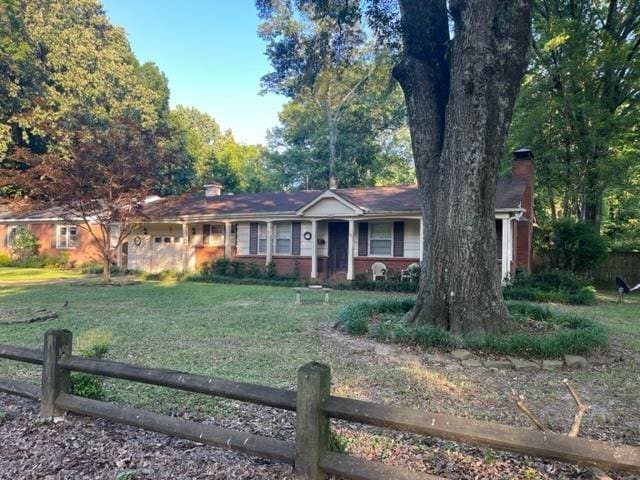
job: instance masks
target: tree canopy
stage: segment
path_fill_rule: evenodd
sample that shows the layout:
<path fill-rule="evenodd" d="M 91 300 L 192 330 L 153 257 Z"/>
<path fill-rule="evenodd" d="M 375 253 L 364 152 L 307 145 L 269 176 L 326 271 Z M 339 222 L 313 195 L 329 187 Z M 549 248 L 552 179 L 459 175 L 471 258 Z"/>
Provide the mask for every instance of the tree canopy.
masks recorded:
<path fill-rule="evenodd" d="M 619 195 L 632 186 L 640 145 L 637 127 L 640 96 L 640 2 L 636 0 L 614 1 L 593 1 L 539 0 L 534 11 L 532 60 L 518 103 L 510 140 L 511 145 L 529 145 L 536 153 L 538 200 L 541 219 L 573 218 L 592 223 L 595 231 L 600 232 L 602 222 L 623 214 L 618 210 L 626 203 Z M 612 208 L 612 218 L 605 209 Z"/>

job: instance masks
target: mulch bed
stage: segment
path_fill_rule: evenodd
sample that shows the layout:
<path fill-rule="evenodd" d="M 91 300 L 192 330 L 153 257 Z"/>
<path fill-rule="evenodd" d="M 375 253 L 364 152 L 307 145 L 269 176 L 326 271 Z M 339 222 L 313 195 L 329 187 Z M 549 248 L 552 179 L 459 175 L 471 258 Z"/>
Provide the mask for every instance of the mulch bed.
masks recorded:
<path fill-rule="evenodd" d="M 63 421 L 42 423 L 37 416 L 37 403 L 0 393 L 0 410 L 6 414 L 0 420 L 0 479 L 45 479 L 49 480 L 114 479 L 128 471 L 131 479 L 294 479 L 292 467 L 264 460 L 97 419 L 67 414 Z M 396 465 L 402 465 L 454 479 L 588 479 L 592 476 L 582 468 L 553 462 L 549 462 L 405 434 L 385 432 L 378 429 L 337 422 L 332 429 L 348 440 L 349 454 Z M 294 432 L 294 415 L 287 412 L 233 402 L 234 416 L 215 419 L 198 414 L 182 413 L 182 417 L 197 421 L 211 422 L 230 428 L 291 440 Z M 615 479 L 630 479 L 638 477 L 611 475 Z"/>

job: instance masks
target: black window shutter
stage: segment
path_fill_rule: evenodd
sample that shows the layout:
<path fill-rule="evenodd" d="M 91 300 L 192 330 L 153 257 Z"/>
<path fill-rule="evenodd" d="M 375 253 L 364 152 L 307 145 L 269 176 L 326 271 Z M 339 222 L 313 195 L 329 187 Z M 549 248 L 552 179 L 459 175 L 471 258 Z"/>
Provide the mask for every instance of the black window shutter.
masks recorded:
<path fill-rule="evenodd" d="M 358 256 L 368 256 L 368 222 L 359 222 L 358 227 Z"/>
<path fill-rule="evenodd" d="M 393 257 L 404 257 L 404 221 L 399 221 L 394 223 L 393 236 L 394 237 L 393 248 Z"/>
<path fill-rule="evenodd" d="M 249 251 L 249 255 L 257 255 L 258 245 L 258 223 L 250 223 L 250 228 Z"/>
<path fill-rule="evenodd" d="M 292 222 L 292 239 L 291 241 L 292 255 L 299 256 L 301 252 L 301 222 Z"/>
<path fill-rule="evenodd" d="M 209 224 L 203 224 L 203 245 L 208 245 L 210 244 L 211 230 L 211 225 Z"/>

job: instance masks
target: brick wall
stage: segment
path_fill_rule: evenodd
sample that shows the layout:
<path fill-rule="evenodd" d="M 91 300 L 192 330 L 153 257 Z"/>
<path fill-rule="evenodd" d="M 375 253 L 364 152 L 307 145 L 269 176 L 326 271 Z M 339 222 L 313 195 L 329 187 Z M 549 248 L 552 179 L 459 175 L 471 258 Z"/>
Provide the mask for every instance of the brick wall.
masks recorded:
<path fill-rule="evenodd" d="M 203 263 L 218 259 L 224 257 L 224 246 L 210 247 L 212 246 L 195 246 L 196 267 L 196 271 L 200 269 Z"/>
<path fill-rule="evenodd" d="M 39 254 L 54 255 L 58 255 L 63 254 L 68 255 L 70 261 L 80 265 L 89 262 L 101 262 L 101 255 L 99 250 L 95 244 L 93 238 L 89 232 L 83 229 L 78 227 L 79 243 L 76 248 L 66 249 L 60 249 L 56 248 L 56 224 L 31 224 L 29 227 L 37 237 L 40 245 Z M 7 225 L 0 225 L 0 238 L 2 238 L 0 252 L 9 255 L 10 251 L 6 245 Z M 98 226 L 94 226 L 97 232 Z"/>

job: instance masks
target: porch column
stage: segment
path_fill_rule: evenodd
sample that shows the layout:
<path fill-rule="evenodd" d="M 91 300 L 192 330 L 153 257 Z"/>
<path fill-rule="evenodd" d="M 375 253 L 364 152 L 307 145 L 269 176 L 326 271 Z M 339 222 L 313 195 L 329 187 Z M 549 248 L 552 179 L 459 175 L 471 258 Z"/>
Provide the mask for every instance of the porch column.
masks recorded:
<path fill-rule="evenodd" d="M 354 247 L 354 221 L 349 219 L 348 242 L 348 258 L 347 273 L 346 280 L 353 280 L 354 276 L 354 267 L 353 263 L 354 257 L 353 253 Z"/>
<path fill-rule="evenodd" d="M 190 251 L 189 232 L 188 226 L 187 222 L 183 222 L 182 225 L 183 252 L 183 260 L 182 271 L 187 272 L 189 268 L 189 255 Z"/>
<path fill-rule="evenodd" d="M 232 226 L 231 222 L 225 222 L 225 226 L 224 249 L 224 256 L 227 258 L 231 258 L 231 238 L 232 232 L 231 230 Z"/>
<path fill-rule="evenodd" d="M 509 277 L 510 269 L 510 263 L 511 259 L 510 250 L 511 226 L 509 218 L 504 218 L 501 220 L 502 224 L 502 241 L 501 250 L 502 254 L 501 263 L 501 280 L 504 285 L 506 279 Z"/>
<path fill-rule="evenodd" d="M 266 243 L 267 241 L 266 250 L 266 263 L 269 264 L 272 260 L 272 244 L 273 228 L 273 224 L 270 220 L 267 223 L 267 234 Z"/>
<path fill-rule="evenodd" d="M 312 220 L 311 223 L 312 247 L 311 272 L 310 278 L 316 279 L 318 275 L 318 257 L 317 252 L 318 254 L 317 243 L 318 245 L 317 238 L 317 220 Z"/>
<path fill-rule="evenodd" d="M 423 252 L 424 248 L 423 243 L 423 223 L 422 216 L 419 221 L 419 259 L 421 263 L 423 259 Z"/>
<path fill-rule="evenodd" d="M 512 267 L 515 267 L 516 262 L 514 257 L 513 246 L 513 242 L 514 230 L 513 225 L 514 217 L 507 218 L 509 236 L 508 237 L 507 246 L 507 250 L 509 261 L 508 268 L 507 272 L 509 277 L 511 277 L 513 272 L 512 271 Z"/>

